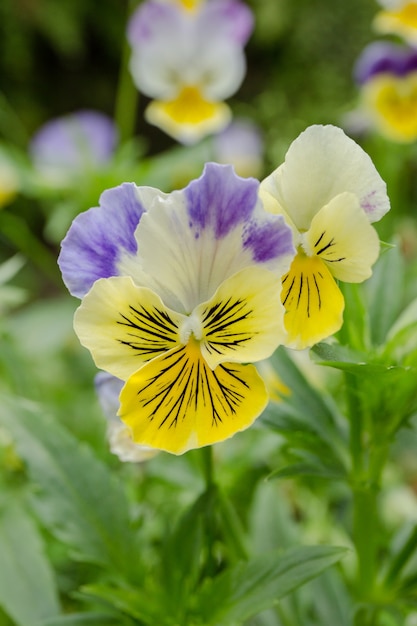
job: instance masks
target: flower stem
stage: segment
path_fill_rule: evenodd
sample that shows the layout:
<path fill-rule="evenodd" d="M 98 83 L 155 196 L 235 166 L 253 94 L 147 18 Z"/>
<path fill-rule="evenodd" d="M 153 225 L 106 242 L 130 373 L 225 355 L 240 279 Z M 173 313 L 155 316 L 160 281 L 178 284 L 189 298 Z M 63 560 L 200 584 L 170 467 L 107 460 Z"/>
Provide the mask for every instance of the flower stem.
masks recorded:
<path fill-rule="evenodd" d="M 201 448 L 201 452 L 202 468 L 206 486 L 206 490 L 211 490 L 215 483 L 214 480 L 213 463 L 212 446 L 206 446 Z"/>
<path fill-rule="evenodd" d="M 130 51 L 130 46 L 126 36 L 125 36 L 122 50 L 121 63 L 115 105 L 115 122 L 119 132 L 119 138 L 121 144 L 133 137 L 135 128 L 136 115 L 139 97 L 138 91 L 133 83 L 129 69 Z M 128 20 L 137 4 L 137 0 L 128 0 Z"/>
<path fill-rule="evenodd" d="M 351 480 L 353 496 L 353 525 L 352 532 L 358 560 L 357 571 L 357 591 L 359 600 L 365 602 L 372 602 L 375 587 L 378 532 L 379 523 L 377 508 L 377 496 L 378 492 L 374 476 L 370 477 L 369 448 L 364 442 L 364 434 L 366 422 L 360 390 L 360 380 L 354 375 L 346 373 L 347 396 L 350 427 Z"/>

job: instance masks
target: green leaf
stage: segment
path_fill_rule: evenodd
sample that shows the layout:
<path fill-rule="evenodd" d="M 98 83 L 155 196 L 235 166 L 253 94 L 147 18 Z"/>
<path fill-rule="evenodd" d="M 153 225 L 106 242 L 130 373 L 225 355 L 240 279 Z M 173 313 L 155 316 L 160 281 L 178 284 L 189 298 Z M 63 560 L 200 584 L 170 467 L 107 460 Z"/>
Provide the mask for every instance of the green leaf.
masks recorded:
<path fill-rule="evenodd" d="M 43 619 L 59 612 L 58 597 L 52 570 L 44 553 L 42 542 L 37 528 L 34 522 L 19 502 L 8 497 L 0 509 L 0 604 L 8 615 L 15 621 L 18 626 L 32 626 Z"/>
<path fill-rule="evenodd" d="M 123 490 L 107 468 L 96 458 L 88 447 L 79 442 L 59 425 L 42 412 L 41 407 L 20 403 L 4 398 L 0 410 L 0 423 L 10 432 L 16 443 L 18 455 L 28 464 L 29 474 L 40 491 L 34 495 L 35 510 L 46 526 L 65 544 L 77 559 L 100 564 L 119 574 L 127 576 L 132 572 L 132 561 L 136 563 L 138 556 L 134 555 L 135 545 L 129 530 L 129 515 L 127 503 Z"/>
<path fill-rule="evenodd" d="M 235 626 L 275 604 L 283 597 L 307 582 L 338 561 L 347 551 L 343 548 L 313 546 L 291 548 L 285 551 L 260 556 L 231 568 L 205 584 L 196 599 L 196 604 L 206 626 Z"/>
<path fill-rule="evenodd" d="M 316 463 L 301 462 L 292 464 L 283 468 L 273 471 L 267 478 L 286 478 L 298 476 L 303 476 L 327 478 L 338 479 L 342 478 L 346 475 L 339 467 L 327 466 L 321 463 L 317 459 Z"/>
<path fill-rule="evenodd" d="M 90 626 L 94 625 L 101 626 L 115 626 L 113 625 L 121 626 L 120 617 L 113 616 L 108 614 L 95 612 L 89 613 L 79 613 L 67 615 L 63 615 L 55 618 L 45 620 L 37 626 Z"/>
<path fill-rule="evenodd" d="M 282 381 L 289 388 L 289 396 L 285 398 L 282 404 L 288 405 L 303 419 L 314 425 L 314 429 L 326 440 L 330 440 L 337 430 L 336 426 L 341 418 L 336 405 L 322 392 L 314 388 L 303 373 L 290 356 L 288 351 L 282 348 L 278 348 L 270 359 L 271 364 Z"/>
<path fill-rule="evenodd" d="M 394 321 L 402 309 L 404 290 L 404 262 L 400 252 L 399 246 L 395 246 L 380 257 L 374 268 L 372 277 L 366 284 L 369 301 L 369 308 L 370 330 L 373 345 L 380 345 L 384 343 L 386 336 Z"/>
<path fill-rule="evenodd" d="M 211 518 L 217 497 L 217 490 L 211 489 L 202 493 L 186 512 L 182 515 L 172 532 L 167 534 L 162 551 L 160 580 L 161 586 L 165 593 L 164 604 L 172 616 L 179 616 L 186 605 L 187 598 L 196 586 L 201 573 L 201 557 L 203 546 L 203 529 L 207 529 L 207 518 Z"/>
<path fill-rule="evenodd" d="M 152 593 L 149 589 L 145 590 L 139 588 L 125 587 L 116 587 L 104 584 L 84 585 L 81 590 L 81 596 L 101 601 L 104 605 L 108 606 L 134 618 L 145 624 L 163 626 L 166 622 L 165 618 L 166 608 L 160 596 Z M 55 624 L 48 624 L 44 626 L 55 626 Z"/>
<path fill-rule="evenodd" d="M 289 388 L 289 394 L 279 402 L 271 401 L 261 417 L 262 422 L 286 437 L 290 449 L 301 450 L 307 450 L 320 458 L 324 456 L 329 464 L 337 468 L 337 472 L 343 474 L 346 463 L 346 436 L 344 419 L 335 403 L 321 390 L 316 389 L 307 379 L 303 372 L 295 363 L 286 350 L 279 348 L 271 358 L 271 363 L 281 380 Z"/>

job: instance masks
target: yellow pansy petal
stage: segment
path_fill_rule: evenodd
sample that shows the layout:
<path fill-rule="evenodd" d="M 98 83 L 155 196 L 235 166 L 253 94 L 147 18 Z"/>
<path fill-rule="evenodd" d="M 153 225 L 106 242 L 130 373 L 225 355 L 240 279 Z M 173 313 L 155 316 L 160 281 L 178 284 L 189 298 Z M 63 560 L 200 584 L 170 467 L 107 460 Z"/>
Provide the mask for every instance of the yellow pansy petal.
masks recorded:
<path fill-rule="evenodd" d="M 370 277 L 372 273 L 371 267 L 378 258 L 379 250 L 379 241 L 378 236 L 361 207 L 355 195 L 348 193 L 343 193 L 334 198 L 331 202 L 320 210 L 313 219 L 309 230 L 305 235 L 304 246 L 308 255 L 316 255 L 325 262 L 334 277 L 346 282 L 361 282 Z"/>
<path fill-rule="evenodd" d="M 129 277 L 113 277 L 96 281 L 76 312 L 74 320 L 74 327 L 82 345 L 89 349 L 97 366 L 124 380 L 137 370 L 147 361 L 172 348 L 179 343 L 178 327 L 185 317 L 166 308 L 159 297 L 149 289 L 137 287 Z"/>
<path fill-rule="evenodd" d="M 300 252 L 294 259 L 289 271 L 283 278 L 283 286 L 281 298 L 286 310 L 284 321 L 288 335 L 287 346 L 292 348 L 303 349 L 311 346 L 339 330 L 343 321 L 344 298 L 324 262 L 317 257 L 308 257 Z"/>
<path fill-rule="evenodd" d="M 201 346 L 202 353 L 209 366 L 213 369 L 221 362 L 252 362 L 267 358 L 284 339 L 286 335 L 283 322 L 284 309 L 280 301 L 279 284 L 274 274 L 266 270 L 252 267 L 244 269 L 226 280 L 219 288 L 211 299 L 198 307 L 193 314 L 201 321 L 201 336 L 196 339 L 202 339 Z"/>
<path fill-rule="evenodd" d="M 417 72 L 411 72 L 405 77 L 398 77 L 382 74 L 375 77 L 362 87 L 362 95 L 364 105 L 370 112 L 381 133 L 395 141 L 406 142 L 414 141 L 417 137 Z"/>
<path fill-rule="evenodd" d="M 376 30 L 382 33 L 394 33 L 402 36 L 412 42 L 417 40 L 417 2 L 404 2 L 404 4 L 396 10 L 384 10 L 379 12 L 374 19 L 374 26 Z"/>
<path fill-rule="evenodd" d="M 179 141 L 185 143 L 194 143 L 206 135 L 222 130 L 229 122 L 231 118 L 230 108 L 223 102 L 210 101 L 205 99 L 197 87 L 184 87 L 174 100 L 166 101 L 155 100 L 149 104 L 145 112 L 145 116 L 148 122 L 157 126 Z"/>
<path fill-rule="evenodd" d="M 197 342 L 191 338 L 187 345 L 176 348 L 154 359 L 130 377 L 121 392 L 119 416 L 131 428 L 133 440 L 138 444 L 150 446 L 176 454 L 180 454 L 190 449 L 219 442 L 250 426 L 266 406 L 269 397 L 264 384 L 253 365 L 223 364 L 211 371 L 202 356 Z"/>

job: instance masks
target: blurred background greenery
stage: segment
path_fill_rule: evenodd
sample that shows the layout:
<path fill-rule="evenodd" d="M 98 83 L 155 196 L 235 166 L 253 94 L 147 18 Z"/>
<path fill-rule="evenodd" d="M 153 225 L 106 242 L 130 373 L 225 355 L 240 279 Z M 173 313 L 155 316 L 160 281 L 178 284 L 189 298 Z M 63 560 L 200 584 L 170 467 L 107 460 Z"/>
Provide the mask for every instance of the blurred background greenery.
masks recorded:
<path fill-rule="evenodd" d="M 95 109 L 114 117 L 121 76 L 127 16 L 135 4 L 122 0 L 0 0 L 0 147 L 18 170 L 19 192 L 0 211 L 0 393 L 32 401 L 81 442 L 87 443 L 122 481 L 131 505 L 133 526 L 140 529 L 147 560 L 153 563 L 169 523 L 200 494 L 205 479 L 194 451 L 179 459 L 160 455 L 145 467 L 121 463 L 109 453 L 105 436 L 106 426 L 93 390 L 94 365 L 72 331 L 72 314 L 78 303 L 67 294 L 56 265 L 60 241 L 75 214 L 97 204 L 102 190 L 125 181 L 156 185 L 166 191 L 200 173 L 206 150 L 179 147 L 161 131 L 146 124 L 142 115 L 148 99 L 140 96 L 133 137 L 119 147 L 109 167 L 74 178 L 66 188 L 53 188 L 37 180 L 27 150 L 31 137 L 47 120 L 81 109 Z M 309 124 L 320 123 L 342 124 L 345 116 L 357 106 L 357 90 L 352 77 L 353 64 L 365 45 L 376 37 L 370 25 L 379 5 L 372 0 L 249 0 L 255 15 L 255 31 L 247 47 L 248 75 L 230 103 L 236 116 L 251 119 L 259 125 L 266 143 L 262 177 L 280 164 L 291 141 Z M 349 543 L 349 493 L 345 485 L 308 476 L 299 481 L 263 481 L 271 472 L 291 459 L 292 445 L 286 446 L 279 433 L 259 426 L 216 448 L 218 479 L 232 500 L 255 552 L 299 543 Z M 394 211 L 382 224 L 381 237 L 398 241 L 407 261 L 416 259 L 417 239 L 413 204 L 417 197 L 415 178 L 417 160 L 414 146 L 398 146 L 377 137 L 360 138 L 388 184 Z M 283 603 L 277 612 L 249 622 L 254 625 L 348 626 L 350 596 L 338 573 Z M 77 610 L 82 603 L 75 590 L 96 576 L 95 566 L 69 560 L 62 544 L 42 529 L 49 555 L 58 576 L 58 588 L 66 611 Z M 388 476 L 388 484 L 404 483 L 404 518 L 417 520 L 414 490 L 417 471 L 410 451 L 415 445 L 415 434 L 400 440 L 396 457 L 403 459 Z M 8 434 L 0 430 L 0 485 L 3 495 L 12 490 L 31 491 L 32 487 Z M 289 380 L 308 390 L 307 400 L 318 404 L 318 415 L 337 414 L 328 395 L 310 389 L 310 375 L 319 388 L 336 386 L 334 373 L 323 375 L 310 364 L 291 371 Z M 395 306 L 389 324 L 416 295 L 416 263 L 405 264 L 400 254 L 390 266 Z M 373 297 L 373 314 L 377 316 L 379 291 Z M 0 612 L 0 626 L 14 623 Z M 400 615 L 384 624 L 402 624 Z M 376 277 L 378 288 L 383 292 L 384 279 Z M 128 617 L 122 624 L 140 623 Z M 354 302 L 357 295 L 353 289 L 349 299 Z"/>

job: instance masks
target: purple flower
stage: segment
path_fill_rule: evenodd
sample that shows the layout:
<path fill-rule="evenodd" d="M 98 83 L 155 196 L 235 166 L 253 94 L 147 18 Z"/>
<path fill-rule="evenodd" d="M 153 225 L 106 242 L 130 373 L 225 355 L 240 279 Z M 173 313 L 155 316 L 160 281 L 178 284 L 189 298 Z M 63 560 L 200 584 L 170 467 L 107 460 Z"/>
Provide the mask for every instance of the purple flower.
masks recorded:
<path fill-rule="evenodd" d="M 109 117 L 97 111 L 81 110 L 49 121 L 39 129 L 32 139 L 30 146 L 30 152 L 35 168 L 46 175 L 66 179 L 69 173 L 98 168 L 106 164 L 111 158 L 117 142 L 117 135 L 114 123 Z"/>

